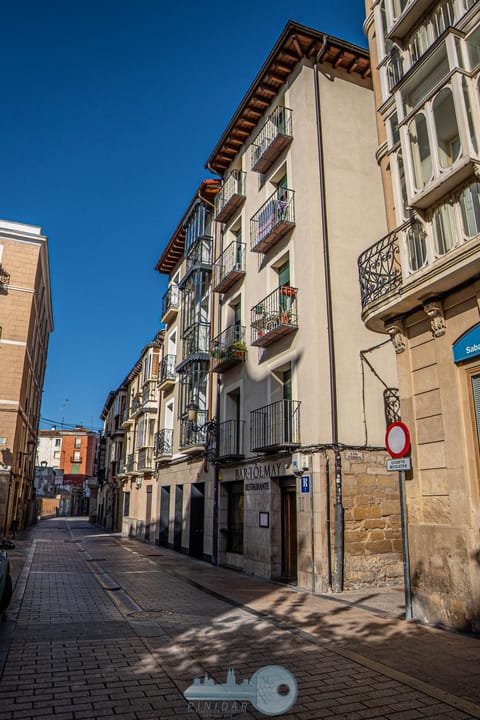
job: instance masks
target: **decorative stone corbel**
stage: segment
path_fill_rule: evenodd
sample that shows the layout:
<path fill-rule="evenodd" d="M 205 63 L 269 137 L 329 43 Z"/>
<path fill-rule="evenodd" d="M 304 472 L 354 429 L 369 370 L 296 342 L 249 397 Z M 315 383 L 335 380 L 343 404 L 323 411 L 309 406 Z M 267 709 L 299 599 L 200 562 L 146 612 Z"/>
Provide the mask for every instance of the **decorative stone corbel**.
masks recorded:
<path fill-rule="evenodd" d="M 435 338 L 443 336 L 446 331 L 446 323 L 441 299 L 435 298 L 427 300 L 423 304 L 423 308 L 430 319 L 432 333 Z"/>
<path fill-rule="evenodd" d="M 405 351 L 406 347 L 406 338 L 404 324 L 402 318 L 397 318 L 391 320 L 385 321 L 385 328 L 391 339 L 396 353 L 399 354 Z"/>

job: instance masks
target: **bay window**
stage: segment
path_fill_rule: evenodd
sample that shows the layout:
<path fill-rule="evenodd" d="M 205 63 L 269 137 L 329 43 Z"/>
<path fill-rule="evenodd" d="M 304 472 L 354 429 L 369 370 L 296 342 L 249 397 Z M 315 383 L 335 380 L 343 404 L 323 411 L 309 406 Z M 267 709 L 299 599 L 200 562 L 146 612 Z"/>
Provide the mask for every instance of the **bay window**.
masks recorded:
<path fill-rule="evenodd" d="M 452 91 L 450 87 L 444 87 L 435 98 L 432 104 L 434 121 L 437 139 L 437 147 L 439 163 L 441 169 L 446 169 L 452 166 L 454 162 L 458 159 L 461 153 L 461 146 Z"/>
<path fill-rule="evenodd" d="M 426 118 L 423 113 L 418 113 L 410 122 L 408 128 L 409 137 L 413 168 L 415 188 L 418 190 L 422 189 L 432 177 L 432 159 Z"/>
<path fill-rule="evenodd" d="M 459 198 L 459 202 L 462 218 L 464 236 L 468 239 L 480 234 L 480 183 L 475 182 L 464 189 Z"/>
<path fill-rule="evenodd" d="M 452 203 L 444 203 L 435 210 L 432 217 L 433 235 L 436 255 L 443 255 L 454 247 L 457 226 L 455 220 L 455 212 Z"/>
<path fill-rule="evenodd" d="M 410 271 L 413 272 L 417 271 L 425 265 L 427 258 L 426 233 L 421 223 L 416 222 L 406 231 L 406 241 L 409 265 Z"/>

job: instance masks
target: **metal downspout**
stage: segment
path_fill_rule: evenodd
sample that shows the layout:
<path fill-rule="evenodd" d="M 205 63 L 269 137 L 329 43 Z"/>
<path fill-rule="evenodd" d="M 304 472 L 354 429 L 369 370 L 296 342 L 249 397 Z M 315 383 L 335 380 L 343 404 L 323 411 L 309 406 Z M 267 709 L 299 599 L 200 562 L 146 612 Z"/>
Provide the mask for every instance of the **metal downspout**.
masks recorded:
<path fill-rule="evenodd" d="M 320 96 L 319 71 L 319 64 L 326 51 L 328 36 L 324 35 L 322 45 L 315 59 L 314 68 L 314 84 L 317 127 L 318 160 L 320 191 L 320 201 L 322 224 L 323 250 L 327 330 L 329 359 L 330 399 L 331 431 L 331 441 L 334 446 L 338 445 L 337 395 L 332 301 L 328 228 L 326 204 L 326 190 L 324 164 L 324 156 Z M 342 503 L 341 470 L 340 454 L 336 449 L 335 460 L 335 482 L 336 486 L 334 542 L 335 564 L 333 579 L 333 590 L 340 593 L 343 589 L 344 539 L 344 515 Z"/>

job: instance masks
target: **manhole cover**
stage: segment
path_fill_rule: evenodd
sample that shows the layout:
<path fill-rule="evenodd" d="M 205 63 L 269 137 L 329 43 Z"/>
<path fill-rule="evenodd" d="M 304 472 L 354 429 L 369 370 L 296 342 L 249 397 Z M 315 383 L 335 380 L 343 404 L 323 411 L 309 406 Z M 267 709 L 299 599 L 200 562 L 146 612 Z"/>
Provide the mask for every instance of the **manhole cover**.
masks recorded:
<path fill-rule="evenodd" d="M 160 610 L 146 610 L 129 612 L 127 616 L 133 619 L 154 619 L 159 617 L 172 616 L 175 614 L 173 611 L 164 609 Z"/>

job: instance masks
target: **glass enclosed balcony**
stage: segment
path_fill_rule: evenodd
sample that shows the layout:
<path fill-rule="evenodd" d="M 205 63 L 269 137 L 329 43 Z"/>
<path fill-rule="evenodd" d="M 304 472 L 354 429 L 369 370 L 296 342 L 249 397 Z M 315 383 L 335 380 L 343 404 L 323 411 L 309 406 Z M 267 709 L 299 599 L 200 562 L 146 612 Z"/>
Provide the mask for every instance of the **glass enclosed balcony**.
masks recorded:
<path fill-rule="evenodd" d="M 405 313 L 418 306 L 419 298 L 440 295 L 477 276 L 480 265 L 480 183 L 474 182 L 463 187 L 462 191 L 449 198 L 429 213 L 426 220 L 415 219 L 409 225 L 386 236 L 362 253 L 358 260 L 359 275 L 363 316 L 369 327 L 383 330 L 383 320 Z"/>
<path fill-rule="evenodd" d="M 162 314 L 161 321 L 167 324 L 175 318 L 178 312 L 180 304 L 179 290 L 177 284 L 172 284 L 162 298 Z"/>
<path fill-rule="evenodd" d="M 297 288 L 282 285 L 267 296 L 251 309 L 251 344 L 255 346 L 267 346 L 283 336 L 295 331 L 298 327 L 297 308 Z"/>
<path fill-rule="evenodd" d="M 178 373 L 186 363 L 191 360 L 208 360 L 210 349 L 210 325 L 207 323 L 198 323 L 187 330 L 182 339 L 182 360 L 177 366 L 176 370 Z"/>
<path fill-rule="evenodd" d="M 127 455 L 127 457 L 125 465 L 125 472 L 127 473 L 131 473 L 136 471 L 137 467 L 136 457 L 136 453 L 135 452 Z"/>
<path fill-rule="evenodd" d="M 159 458 L 166 457 L 171 457 L 173 454 L 173 429 L 168 428 L 164 428 L 156 433 L 155 440 L 155 457 Z"/>
<path fill-rule="evenodd" d="M 278 106 L 271 114 L 268 118 L 253 142 L 251 149 L 251 164 L 252 170 L 265 174 L 275 161 L 291 142 L 293 138 L 292 131 L 292 111 L 284 106 Z"/>
<path fill-rule="evenodd" d="M 212 340 L 210 353 L 213 359 L 213 372 L 223 372 L 232 367 L 244 362 L 247 354 L 247 347 L 245 343 L 245 327 L 238 325 L 231 325 Z"/>
<path fill-rule="evenodd" d="M 159 371 L 159 390 L 168 390 L 175 384 L 176 378 L 176 372 L 175 368 L 176 364 L 176 356 L 171 354 L 164 356 L 160 364 Z"/>
<path fill-rule="evenodd" d="M 234 239 L 227 247 L 215 262 L 213 268 L 213 292 L 224 293 L 245 275 L 245 244 Z"/>
<path fill-rule="evenodd" d="M 138 471 L 150 471 L 154 469 L 153 452 L 153 447 L 145 447 L 138 451 L 138 455 L 137 466 Z"/>
<path fill-rule="evenodd" d="M 226 223 L 241 205 L 245 199 L 245 184 L 246 172 L 238 170 L 233 170 L 224 181 L 221 189 L 215 199 L 215 219 L 219 222 Z"/>
<path fill-rule="evenodd" d="M 212 237 L 203 236 L 195 242 L 195 244 L 190 249 L 186 258 L 185 270 L 184 274 L 179 283 L 180 289 L 184 288 L 189 279 L 195 271 L 204 270 L 211 270 L 212 264 L 212 245 L 213 241 Z"/>
<path fill-rule="evenodd" d="M 294 190 L 282 189 L 276 191 L 266 202 L 250 220 L 251 251 L 265 253 L 282 237 L 295 226 Z"/>
<path fill-rule="evenodd" d="M 156 380 L 148 380 L 144 385 L 142 392 L 142 408 L 145 410 L 156 410 L 157 397 L 157 385 Z"/>
<path fill-rule="evenodd" d="M 300 445 L 300 401 L 290 400 L 281 400 L 250 412 L 250 430 L 251 434 L 250 443 L 252 452 L 273 452 L 284 449 L 291 449 Z"/>
<path fill-rule="evenodd" d="M 220 460 L 232 460 L 244 457 L 244 441 L 245 421 L 233 420 L 228 420 L 220 423 L 218 437 L 219 443 L 217 457 Z"/>

